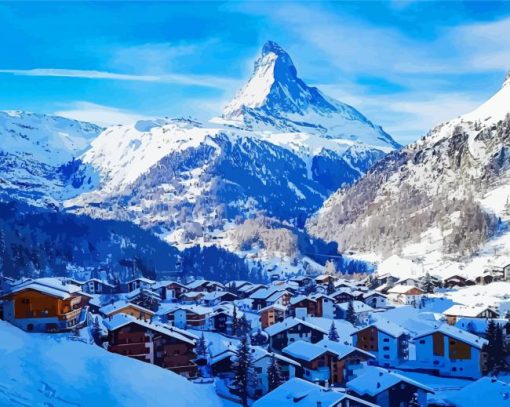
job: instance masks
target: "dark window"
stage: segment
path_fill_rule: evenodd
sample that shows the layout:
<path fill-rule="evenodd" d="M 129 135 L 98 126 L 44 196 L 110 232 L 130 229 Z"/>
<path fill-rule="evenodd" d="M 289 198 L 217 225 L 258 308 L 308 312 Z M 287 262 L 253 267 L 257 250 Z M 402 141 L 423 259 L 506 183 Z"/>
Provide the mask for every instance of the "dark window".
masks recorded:
<path fill-rule="evenodd" d="M 387 342 L 385 343 L 389 342 L 389 338 L 385 338 L 384 337 L 383 342 Z"/>
<path fill-rule="evenodd" d="M 385 346 L 384 348 L 383 346 L 383 350 L 388 351 L 389 351 L 389 347 L 387 346 Z"/>
<path fill-rule="evenodd" d="M 34 325 L 32 324 L 28 324 L 27 327 L 27 331 L 33 331 L 34 327 Z"/>
<path fill-rule="evenodd" d="M 426 341 L 422 339 L 422 340 L 419 341 L 420 344 L 425 344 Z"/>

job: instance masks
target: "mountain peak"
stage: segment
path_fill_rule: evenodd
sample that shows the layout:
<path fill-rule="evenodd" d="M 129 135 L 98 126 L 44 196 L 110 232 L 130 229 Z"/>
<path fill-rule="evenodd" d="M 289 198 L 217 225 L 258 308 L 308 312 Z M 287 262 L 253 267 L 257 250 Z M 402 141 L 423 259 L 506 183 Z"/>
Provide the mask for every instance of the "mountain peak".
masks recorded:
<path fill-rule="evenodd" d="M 287 53 L 280 45 L 273 41 L 269 40 L 263 45 L 262 50 L 262 56 L 264 56 L 270 53 L 273 53 L 277 55 L 288 55 Z"/>
<path fill-rule="evenodd" d="M 506 76 L 504 81 L 502 87 L 510 86 L 510 71 L 509 71 Z"/>

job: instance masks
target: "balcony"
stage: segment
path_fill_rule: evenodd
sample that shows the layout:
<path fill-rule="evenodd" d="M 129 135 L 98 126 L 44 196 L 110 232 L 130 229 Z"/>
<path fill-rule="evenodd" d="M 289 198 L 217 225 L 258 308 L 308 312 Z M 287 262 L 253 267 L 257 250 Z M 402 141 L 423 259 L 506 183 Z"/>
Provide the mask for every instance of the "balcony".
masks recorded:
<path fill-rule="evenodd" d="M 304 374 L 304 378 L 309 381 L 315 382 L 316 381 L 320 381 L 322 382 L 329 381 L 330 377 L 330 368 L 328 367 L 319 367 L 315 370 L 305 369 Z"/>

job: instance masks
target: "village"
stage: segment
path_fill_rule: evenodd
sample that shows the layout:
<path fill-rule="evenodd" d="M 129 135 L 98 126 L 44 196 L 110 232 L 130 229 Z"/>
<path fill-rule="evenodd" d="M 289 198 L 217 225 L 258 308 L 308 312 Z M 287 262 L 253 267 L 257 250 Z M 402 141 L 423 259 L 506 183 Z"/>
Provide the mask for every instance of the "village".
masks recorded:
<path fill-rule="evenodd" d="M 319 275 L 301 275 L 283 278 L 275 274 L 267 284 L 256 284 L 246 281 L 219 282 L 201 279 L 190 281 L 156 281 L 143 277 L 115 284 L 95 278 L 84 281 L 63 277 L 50 277 L 15 281 L 2 276 L 0 287 L 0 318 L 26 332 L 50 335 L 63 334 L 120 355 L 167 369 L 197 384 L 210 383 L 216 394 L 228 403 L 259 407 L 279 406 L 456 406 L 475 405 L 478 398 L 495 406 L 510 405 L 509 363 L 510 341 L 510 265 L 483 273 L 481 279 L 471 280 L 459 275 L 442 280 L 428 274 L 418 278 L 399 279 L 388 273 L 352 277 L 335 273 Z M 473 301 L 473 297 L 482 297 L 482 301 Z"/>

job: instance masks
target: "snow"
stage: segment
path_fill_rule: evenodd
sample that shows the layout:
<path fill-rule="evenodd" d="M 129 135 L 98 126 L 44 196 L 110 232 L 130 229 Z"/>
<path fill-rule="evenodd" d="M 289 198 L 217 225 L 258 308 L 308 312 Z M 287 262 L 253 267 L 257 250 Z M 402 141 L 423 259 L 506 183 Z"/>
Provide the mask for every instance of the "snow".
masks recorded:
<path fill-rule="evenodd" d="M 8 293 L 14 293 L 26 290 L 35 290 L 46 294 L 64 299 L 70 298 L 71 294 L 78 293 L 82 294 L 79 286 L 68 284 L 64 284 L 63 280 L 56 278 L 51 278 L 41 278 L 33 280 L 31 279 L 20 283 L 11 287 Z"/>
<path fill-rule="evenodd" d="M 147 405 L 154 406 L 166 406 L 170 403 L 177 407 L 186 407 L 192 405 L 200 405 L 204 407 L 219 407 L 225 405 L 208 387 L 193 384 L 182 377 L 168 370 L 127 357 L 108 352 L 102 348 L 79 341 L 72 341 L 61 335 L 28 334 L 0 320 L 0 352 L 2 356 L 0 360 L 0 405 L 19 405 L 63 407 L 85 405 L 94 405 L 133 406 Z"/>
<path fill-rule="evenodd" d="M 300 340 L 292 343 L 283 349 L 282 351 L 286 354 L 291 356 L 308 362 L 313 360 L 317 358 L 329 350 L 324 347 L 304 341 Z"/>
<path fill-rule="evenodd" d="M 290 317 L 285 320 L 272 325 L 266 328 L 265 330 L 271 337 L 277 334 L 295 326 L 301 324 L 326 334 L 329 332 L 324 329 L 306 321 L 299 319 Z"/>
<path fill-rule="evenodd" d="M 414 341 L 422 337 L 431 335 L 436 332 L 439 332 L 447 336 L 451 337 L 468 344 L 479 349 L 480 349 L 489 342 L 488 341 L 480 337 L 469 332 L 447 324 L 441 324 L 436 326 L 431 330 L 427 332 L 422 333 L 414 338 Z"/>
<path fill-rule="evenodd" d="M 448 401 L 457 407 L 472 405 L 487 405 L 493 407 L 501 407 L 508 406 L 510 402 L 510 384 L 503 381 L 488 377 L 484 377 L 468 385 L 458 391 L 453 393 L 448 397 Z"/>

